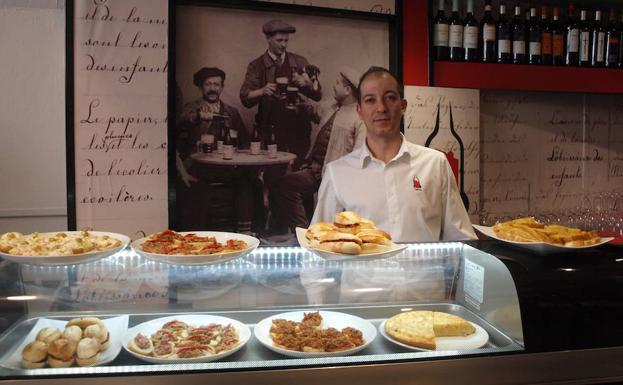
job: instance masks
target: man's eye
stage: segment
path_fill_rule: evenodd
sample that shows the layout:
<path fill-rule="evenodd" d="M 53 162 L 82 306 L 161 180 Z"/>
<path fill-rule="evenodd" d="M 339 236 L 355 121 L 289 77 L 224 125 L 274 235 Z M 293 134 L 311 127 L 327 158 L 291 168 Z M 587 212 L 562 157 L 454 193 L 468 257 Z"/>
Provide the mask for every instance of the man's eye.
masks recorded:
<path fill-rule="evenodd" d="M 374 99 L 370 98 L 366 99 L 363 101 L 368 104 L 373 103 L 374 103 Z"/>

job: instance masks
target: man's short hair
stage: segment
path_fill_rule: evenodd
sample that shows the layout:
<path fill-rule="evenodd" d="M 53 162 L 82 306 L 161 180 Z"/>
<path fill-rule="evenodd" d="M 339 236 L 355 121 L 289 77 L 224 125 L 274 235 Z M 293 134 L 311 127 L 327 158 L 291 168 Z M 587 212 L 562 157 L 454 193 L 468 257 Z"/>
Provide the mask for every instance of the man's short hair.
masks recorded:
<path fill-rule="evenodd" d="M 200 88 L 201 88 L 205 79 L 211 77 L 220 77 L 223 84 L 226 76 L 224 71 L 216 67 L 203 67 L 193 75 L 193 84 Z"/>
<path fill-rule="evenodd" d="M 295 33 L 297 29 L 293 26 L 280 20 L 270 20 L 263 25 L 262 30 L 266 37 L 270 37 L 278 33 Z"/>
<path fill-rule="evenodd" d="M 357 80 L 356 78 L 349 77 L 348 74 L 345 74 L 344 71 L 340 71 L 340 75 L 342 80 L 344 84 L 350 88 L 353 96 L 358 99 L 359 97 L 359 91 L 358 87 L 354 82 L 358 81 Z"/>
<path fill-rule="evenodd" d="M 387 69 L 383 67 L 376 66 L 372 66 L 360 77 L 359 82 L 357 87 L 358 103 L 361 104 L 361 86 L 363 82 L 369 75 L 376 74 L 383 74 L 383 73 L 387 74 L 396 81 L 398 88 L 398 92 L 401 99 L 403 99 L 404 94 L 402 85 L 394 75 Z"/>

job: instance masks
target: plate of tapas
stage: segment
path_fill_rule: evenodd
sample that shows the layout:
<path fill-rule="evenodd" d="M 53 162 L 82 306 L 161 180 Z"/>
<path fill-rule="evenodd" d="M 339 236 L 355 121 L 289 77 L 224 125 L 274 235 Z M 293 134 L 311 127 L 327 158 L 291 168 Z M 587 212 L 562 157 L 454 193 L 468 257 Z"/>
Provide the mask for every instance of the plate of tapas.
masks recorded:
<path fill-rule="evenodd" d="M 127 236 L 115 233 L 98 231 L 63 231 L 53 232 L 24 234 L 17 232 L 10 232 L 0 235 L 0 257 L 13 262 L 37 265 L 70 265 L 90 262 L 113 255 L 126 247 L 130 240 Z"/>
<path fill-rule="evenodd" d="M 176 232 L 169 229 L 134 241 L 131 246 L 134 251 L 148 259 L 164 263 L 185 265 L 212 264 L 225 262 L 239 258 L 253 251 L 260 243 L 259 239 L 251 236 L 237 233 L 204 231 L 190 232 Z"/>
<path fill-rule="evenodd" d="M 264 346 L 275 352 L 286 356 L 300 358 L 310 358 L 351 355 L 364 349 L 376 338 L 377 332 L 372 323 L 359 317 L 344 313 L 329 311 L 295 311 L 275 315 L 264 319 L 257 324 L 254 329 L 254 335 Z"/>
<path fill-rule="evenodd" d="M 498 223 L 493 226 L 471 225 L 477 230 L 484 235 L 511 245 L 527 249 L 542 254 L 548 254 L 572 251 L 586 249 L 596 247 L 612 241 L 615 238 L 609 237 L 600 237 L 596 231 L 587 231 L 575 228 L 559 225 L 547 225 L 538 221 L 533 217 L 524 217 L 509 221 Z"/>
<path fill-rule="evenodd" d="M 147 362 L 159 364 L 209 362 L 221 359 L 237 352 L 248 342 L 251 336 L 251 332 L 248 326 L 234 319 L 213 315 L 189 314 L 164 317 L 144 322 L 129 329 L 123 340 L 123 348 L 137 358 Z"/>
<path fill-rule="evenodd" d="M 0 365 L 13 369 L 33 369 L 79 367 L 104 365 L 114 360 L 121 350 L 122 340 L 126 333 L 128 325 L 128 315 L 107 318 L 89 317 L 74 318 L 67 321 L 63 320 L 44 318 L 39 318 L 30 332 L 20 343 L 17 347 Z"/>
<path fill-rule="evenodd" d="M 335 215 L 334 222 L 320 222 L 310 225 L 307 229 L 301 228 L 296 228 L 297 240 L 302 247 L 311 251 L 323 258 L 329 260 L 367 260 L 387 258 L 400 254 L 407 246 L 393 243 L 390 234 L 376 227 L 373 221 L 361 217 L 353 211 L 344 211 Z"/>
<path fill-rule="evenodd" d="M 396 315 L 382 322 L 379 327 L 380 334 L 392 343 L 411 350 L 427 351 L 432 350 L 468 350 L 480 348 L 488 342 L 490 335 L 479 325 L 452 314 L 434 311 L 408 311 Z"/>

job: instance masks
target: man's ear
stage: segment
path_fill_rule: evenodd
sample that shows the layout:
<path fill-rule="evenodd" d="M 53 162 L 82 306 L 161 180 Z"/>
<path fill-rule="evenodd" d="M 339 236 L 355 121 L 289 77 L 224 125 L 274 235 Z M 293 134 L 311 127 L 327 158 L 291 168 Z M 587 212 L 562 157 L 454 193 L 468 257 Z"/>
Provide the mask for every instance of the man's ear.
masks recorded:
<path fill-rule="evenodd" d="M 356 106 L 356 110 L 360 118 L 361 118 L 361 106 L 359 102 L 357 102 Z"/>
<path fill-rule="evenodd" d="M 401 104 L 401 108 L 403 116 L 406 111 L 407 104 L 407 100 L 406 99 L 402 99 Z"/>

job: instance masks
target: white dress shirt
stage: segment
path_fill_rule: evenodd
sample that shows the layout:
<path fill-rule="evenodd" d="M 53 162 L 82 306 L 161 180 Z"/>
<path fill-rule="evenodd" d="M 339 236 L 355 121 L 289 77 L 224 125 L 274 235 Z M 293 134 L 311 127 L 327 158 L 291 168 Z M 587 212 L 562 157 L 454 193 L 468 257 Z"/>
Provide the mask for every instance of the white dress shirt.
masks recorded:
<path fill-rule="evenodd" d="M 326 221 L 332 222 L 335 214 L 344 210 L 351 210 L 375 222 L 377 227 L 389 232 L 395 242 L 426 242 L 443 240 L 448 241 L 476 239 L 469 217 L 461 200 L 453 173 L 443 153 L 408 142 L 403 138 L 402 143 L 397 155 L 387 164 L 373 157 L 366 145 L 360 147 L 351 153 L 327 165 L 318 193 L 318 201 L 312 222 Z"/>

